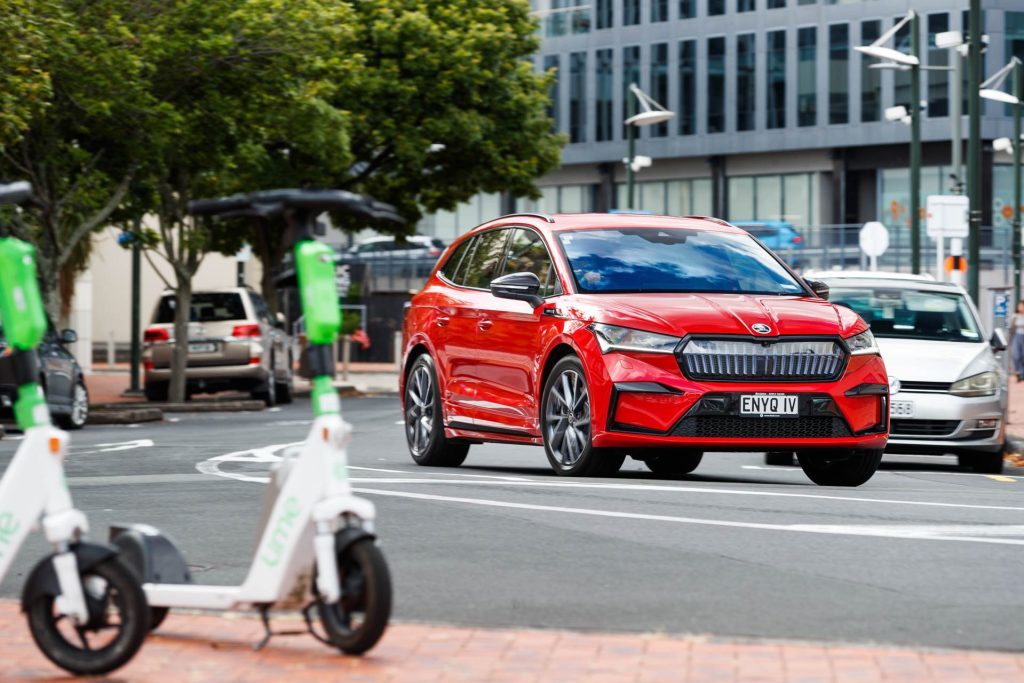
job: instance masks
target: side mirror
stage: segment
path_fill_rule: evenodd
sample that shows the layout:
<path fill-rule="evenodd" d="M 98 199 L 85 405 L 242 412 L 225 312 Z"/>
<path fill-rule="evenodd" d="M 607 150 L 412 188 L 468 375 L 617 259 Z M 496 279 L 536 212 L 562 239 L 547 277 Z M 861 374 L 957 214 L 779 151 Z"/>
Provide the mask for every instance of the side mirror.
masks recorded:
<path fill-rule="evenodd" d="M 805 280 L 805 281 L 815 295 L 827 301 L 829 299 L 830 289 L 828 285 L 824 282 L 816 280 Z"/>
<path fill-rule="evenodd" d="M 77 333 L 71 329 L 65 329 L 61 332 L 60 339 L 61 344 L 72 344 L 78 341 Z"/>
<path fill-rule="evenodd" d="M 1008 346 L 1008 342 L 1005 330 L 1001 328 L 995 328 L 992 336 L 990 340 L 990 345 L 994 351 L 1005 351 Z"/>
<path fill-rule="evenodd" d="M 284 329 L 286 325 L 286 319 L 283 313 L 277 312 L 274 317 L 275 325 L 279 328 Z"/>
<path fill-rule="evenodd" d="M 539 278 L 534 273 L 529 272 L 511 273 L 492 280 L 490 284 L 490 291 L 494 297 L 525 301 L 534 309 L 543 304 L 543 299 L 539 294 L 541 284 Z"/>

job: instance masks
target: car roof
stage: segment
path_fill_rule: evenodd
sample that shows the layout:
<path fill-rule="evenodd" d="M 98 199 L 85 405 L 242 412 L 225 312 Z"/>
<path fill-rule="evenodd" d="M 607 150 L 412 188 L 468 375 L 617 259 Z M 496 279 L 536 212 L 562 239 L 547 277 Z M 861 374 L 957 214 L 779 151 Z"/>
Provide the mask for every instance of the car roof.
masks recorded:
<path fill-rule="evenodd" d="M 500 217 L 484 223 L 476 228 L 491 227 L 508 224 L 527 224 L 539 229 L 559 232 L 568 230 L 591 229 L 641 228 L 671 229 L 685 228 L 719 232 L 746 234 L 746 232 L 721 219 L 703 216 L 688 216 L 682 217 L 629 213 L 587 213 L 557 214 L 519 213 Z"/>
<path fill-rule="evenodd" d="M 848 284 L 852 286 L 871 286 L 884 287 L 892 289 L 914 289 L 927 291 L 964 292 L 962 287 L 954 283 L 941 281 L 937 281 L 928 274 L 916 275 L 901 273 L 862 271 L 816 271 L 818 272 L 805 273 L 804 277 L 821 280 L 837 288 Z"/>
<path fill-rule="evenodd" d="M 916 274 L 887 271 L 839 270 L 808 270 L 803 276 L 819 279 L 860 279 L 906 281 L 936 283 L 935 277 L 927 273 Z"/>

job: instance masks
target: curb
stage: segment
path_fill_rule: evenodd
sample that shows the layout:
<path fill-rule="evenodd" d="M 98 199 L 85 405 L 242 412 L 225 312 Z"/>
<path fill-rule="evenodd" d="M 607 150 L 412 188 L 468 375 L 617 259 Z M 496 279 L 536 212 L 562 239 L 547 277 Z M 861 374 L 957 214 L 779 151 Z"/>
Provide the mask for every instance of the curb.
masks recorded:
<path fill-rule="evenodd" d="M 159 421 L 163 420 L 163 412 L 156 408 L 144 407 L 127 409 L 90 411 L 85 424 L 92 425 L 112 425 Z"/>
<path fill-rule="evenodd" d="M 149 403 L 137 402 L 103 403 L 90 405 L 91 410 L 105 411 L 142 410 L 148 409 L 160 411 L 165 413 L 202 412 L 226 412 L 259 411 L 266 407 L 263 401 L 251 399 L 243 400 L 205 401 L 199 401 L 180 403 L 163 403 L 155 402 Z"/>

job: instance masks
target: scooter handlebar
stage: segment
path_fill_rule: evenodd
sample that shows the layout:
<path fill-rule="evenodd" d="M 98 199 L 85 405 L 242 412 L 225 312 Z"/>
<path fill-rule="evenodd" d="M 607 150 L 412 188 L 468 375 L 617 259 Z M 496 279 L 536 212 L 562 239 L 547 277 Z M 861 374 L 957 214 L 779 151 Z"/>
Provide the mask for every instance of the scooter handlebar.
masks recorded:
<path fill-rule="evenodd" d="M 275 189 L 216 199 L 199 199 L 189 203 L 189 213 L 196 215 L 258 216 L 265 217 L 282 212 L 287 208 L 306 210 L 317 214 L 334 210 L 368 219 L 404 222 L 403 218 L 393 206 L 362 195 L 342 190 Z"/>

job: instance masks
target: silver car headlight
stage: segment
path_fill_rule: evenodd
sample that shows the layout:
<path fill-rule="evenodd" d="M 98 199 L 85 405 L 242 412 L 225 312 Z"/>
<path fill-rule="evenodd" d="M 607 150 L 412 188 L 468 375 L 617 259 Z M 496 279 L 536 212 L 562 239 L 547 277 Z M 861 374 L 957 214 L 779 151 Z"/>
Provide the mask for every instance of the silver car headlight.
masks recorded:
<path fill-rule="evenodd" d="M 851 355 L 876 355 L 880 353 L 874 337 L 871 332 L 868 330 L 848 338 L 845 341 L 850 351 Z"/>
<path fill-rule="evenodd" d="M 999 374 L 993 371 L 986 371 L 954 382 L 951 387 L 950 392 L 955 395 L 965 397 L 971 397 L 990 396 L 995 394 L 999 387 Z"/>
<path fill-rule="evenodd" d="M 677 337 L 600 323 L 593 323 L 588 328 L 593 332 L 602 353 L 607 353 L 614 351 L 648 352 L 653 353 L 673 353 L 681 340 Z"/>

